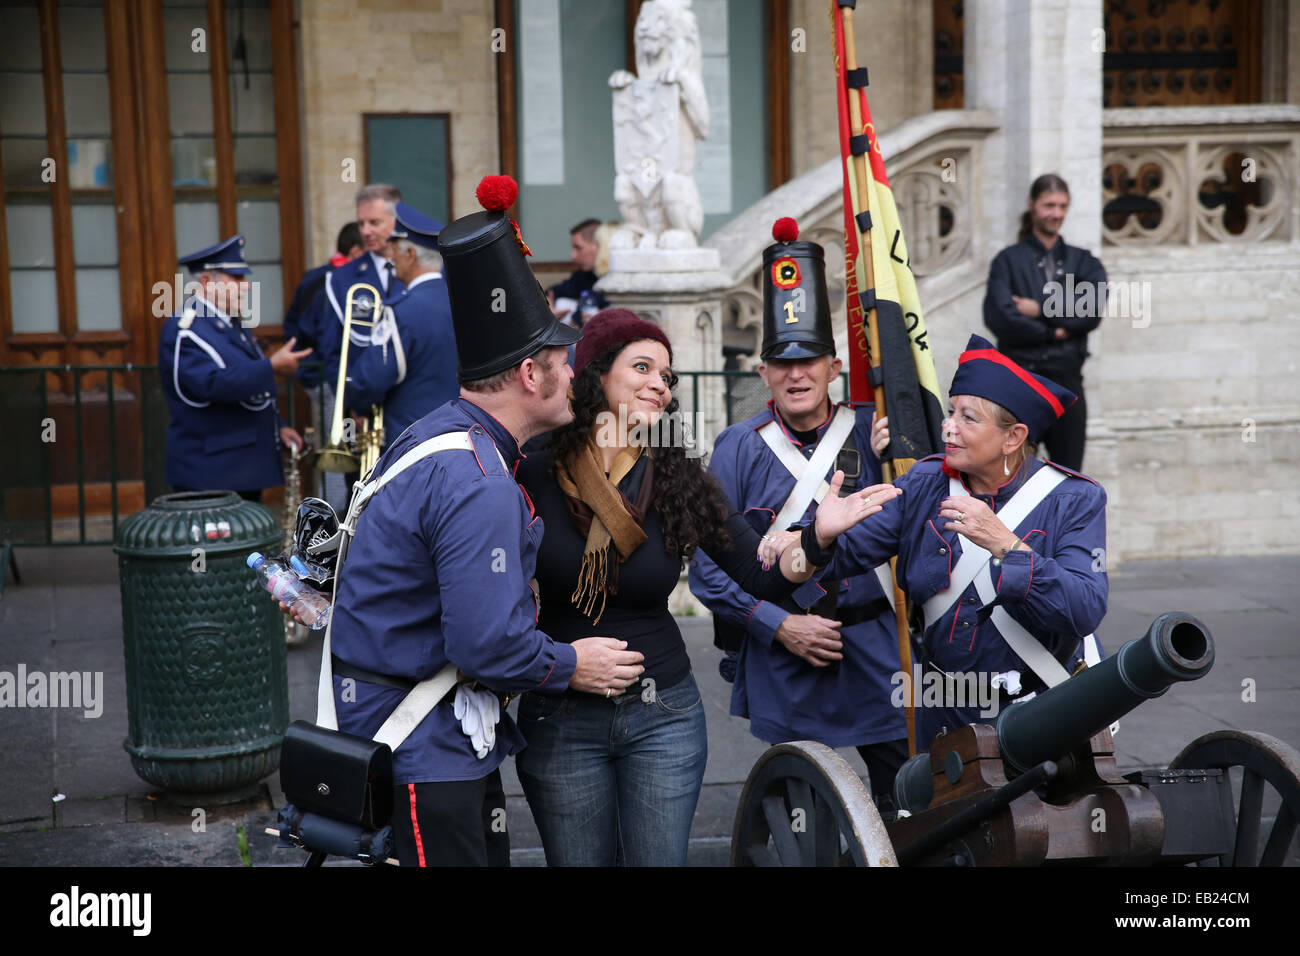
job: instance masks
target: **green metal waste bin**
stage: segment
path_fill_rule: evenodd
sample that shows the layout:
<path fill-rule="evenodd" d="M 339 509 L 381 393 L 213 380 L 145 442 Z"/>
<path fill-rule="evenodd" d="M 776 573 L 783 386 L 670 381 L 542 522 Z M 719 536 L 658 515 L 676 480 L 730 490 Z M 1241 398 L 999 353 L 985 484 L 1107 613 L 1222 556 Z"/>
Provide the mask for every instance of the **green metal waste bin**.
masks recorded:
<path fill-rule="evenodd" d="M 286 649 L 281 614 L 244 562 L 251 550 L 278 552 L 281 532 L 271 512 L 226 490 L 167 494 L 121 523 L 115 543 L 119 563 L 130 734 L 123 744 L 139 777 L 175 794 L 223 794 L 230 797 L 254 791 L 257 782 L 277 769 L 281 741 L 288 724 Z"/>

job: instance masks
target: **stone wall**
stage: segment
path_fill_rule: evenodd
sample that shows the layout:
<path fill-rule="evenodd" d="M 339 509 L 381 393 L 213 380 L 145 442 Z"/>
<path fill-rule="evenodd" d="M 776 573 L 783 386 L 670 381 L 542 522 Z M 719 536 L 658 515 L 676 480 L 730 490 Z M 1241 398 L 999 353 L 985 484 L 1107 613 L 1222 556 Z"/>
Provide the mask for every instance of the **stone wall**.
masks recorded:
<path fill-rule="evenodd" d="M 920 0 L 878 0 L 858 7 L 853 24 L 859 65 L 869 69 L 868 101 L 877 130 L 892 128 L 905 119 L 933 110 L 933 36 L 931 3 Z M 790 30 L 804 29 L 805 51 L 790 53 L 792 179 L 839 153 L 833 56 L 833 38 L 826 0 L 790 0 Z"/>
<path fill-rule="evenodd" d="M 1150 289 L 1151 318 L 1115 317 L 1105 319 L 1091 340 L 1093 354 L 1085 367 L 1090 416 L 1086 470 L 1108 489 L 1110 549 L 1119 559 L 1289 553 L 1298 549 L 1288 523 L 1300 509 L 1287 481 L 1300 463 L 1300 401 L 1294 388 L 1300 352 L 1295 336 L 1295 302 L 1300 301 L 1300 247 L 1289 243 L 1259 243 L 1248 246 L 1166 247 L 1143 252 L 1102 249 L 1110 282 L 1133 282 Z"/>
<path fill-rule="evenodd" d="M 492 3 L 481 0 L 425 0 L 417 5 L 407 0 L 304 0 L 299 7 L 304 168 L 309 264 L 324 261 L 331 252 L 338 228 L 354 216 L 353 195 L 365 179 L 362 114 L 366 112 L 450 112 L 453 216 L 478 209 L 473 192 L 481 177 L 498 171 L 498 149 L 495 60 L 490 44 L 494 20 Z M 356 181 L 344 181 L 344 160 L 355 159 Z"/>

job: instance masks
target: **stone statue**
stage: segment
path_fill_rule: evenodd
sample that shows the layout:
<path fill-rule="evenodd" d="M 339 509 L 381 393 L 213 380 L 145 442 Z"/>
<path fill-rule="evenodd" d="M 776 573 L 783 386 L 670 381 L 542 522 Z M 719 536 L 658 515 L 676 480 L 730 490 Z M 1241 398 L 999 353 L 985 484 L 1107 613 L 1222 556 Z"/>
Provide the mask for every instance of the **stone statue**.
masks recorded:
<path fill-rule="evenodd" d="M 702 80 L 699 29 L 689 0 L 648 0 L 641 6 L 635 29 L 635 57 L 638 76 L 621 69 L 612 74 L 615 163 L 615 198 L 619 205 L 624 227 L 611 238 L 611 249 L 694 249 L 703 225 L 703 209 L 693 173 L 697 140 L 707 137 L 709 114 Z"/>

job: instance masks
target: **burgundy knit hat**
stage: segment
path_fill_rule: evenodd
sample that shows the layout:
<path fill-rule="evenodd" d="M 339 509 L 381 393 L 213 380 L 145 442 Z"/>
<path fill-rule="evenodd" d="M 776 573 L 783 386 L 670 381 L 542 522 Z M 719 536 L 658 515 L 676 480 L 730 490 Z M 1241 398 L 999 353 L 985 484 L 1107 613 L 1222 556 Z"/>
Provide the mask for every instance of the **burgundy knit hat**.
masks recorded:
<path fill-rule="evenodd" d="M 577 344 L 573 361 L 574 377 L 578 376 L 592 360 L 609 350 L 638 340 L 654 340 L 663 345 L 668 352 L 672 362 L 672 348 L 666 333 L 655 323 L 642 319 L 629 309 L 610 308 L 598 312 L 582 326 L 583 337 Z"/>

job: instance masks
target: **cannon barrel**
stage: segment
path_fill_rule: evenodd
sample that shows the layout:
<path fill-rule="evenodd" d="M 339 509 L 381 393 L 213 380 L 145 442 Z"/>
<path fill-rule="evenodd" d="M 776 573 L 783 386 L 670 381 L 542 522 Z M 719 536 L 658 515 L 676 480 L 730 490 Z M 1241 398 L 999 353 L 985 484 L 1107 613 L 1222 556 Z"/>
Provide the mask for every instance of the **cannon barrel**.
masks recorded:
<path fill-rule="evenodd" d="M 1174 682 L 1197 680 L 1210 670 L 1214 659 L 1214 644 L 1208 629 L 1192 615 L 1170 611 L 1157 617 L 1144 637 L 1126 643 L 1119 652 L 1028 701 L 1015 703 L 1000 715 L 996 727 L 1001 754 L 1011 767 L 1022 774 L 1040 762 L 1058 758 L 1148 699 L 1162 695 Z"/>

